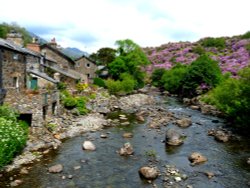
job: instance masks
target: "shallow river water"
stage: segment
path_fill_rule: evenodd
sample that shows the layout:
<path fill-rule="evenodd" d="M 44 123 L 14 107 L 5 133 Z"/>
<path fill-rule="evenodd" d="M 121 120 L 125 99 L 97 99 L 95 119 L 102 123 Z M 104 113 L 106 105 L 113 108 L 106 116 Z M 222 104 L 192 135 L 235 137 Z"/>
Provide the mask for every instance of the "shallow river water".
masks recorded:
<path fill-rule="evenodd" d="M 152 187 L 152 185 L 141 179 L 138 173 L 139 168 L 149 163 L 149 153 L 156 155 L 157 162 L 154 163 L 162 172 L 165 165 L 175 165 L 180 171 L 188 176 L 188 179 L 179 182 L 175 187 L 185 187 L 190 184 L 195 188 L 240 188 L 249 187 L 250 175 L 250 168 L 246 161 L 250 154 L 250 140 L 242 137 L 240 141 L 230 141 L 227 143 L 220 143 L 215 141 L 213 137 L 206 135 L 209 129 L 225 126 L 224 121 L 216 117 L 201 114 L 199 111 L 192 110 L 179 103 L 173 98 L 161 98 L 160 96 L 159 101 L 166 100 L 162 105 L 171 111 L 177 116 L 190 116 L 193 123 L 189 128 L 181 129 L 174 125 L 163 126 L 160 131 L 153 129 L 148 129 L 147 123 L 141 124 L 136 122 L 133 115 L 128 115 L 131 123 L 129 126 L 121 126 L 105 129 L 99 132 L 86 133 L 81 136 L 66 140 L 58 150 L 48 156 L 43 160 L 34 164 L 28 174 L 17 178 L 24 181 L 19 187 L 22 188 L 129 188 Z M 172 127 L 182 132 L 187 136 L 183 145 L 176 147 L 166 147 L 162 141 L 165 139 L 165 132 L 168 127 Z M 192 152 L 200 152 L 209 159 L 206 163 L 191 167 L 188 157 Z M 120 156 L 117 152 L 125 142 L 130 142 L 133 146 L 135 152 L 133 156 L 126 157 Z M 82 141 L 92 139 L 97 148 L 96 151 L 92 152 L 82 150 Z M 56 164 L 62 164 L 64 167 L 63 172 L 56 174 L 52 174 L 48 173 L 48 167 Z M 164 177 L 160 176 L 154 182 L 159 188 L 163 186 L 163 181 Z M 121 136 L 126 132 L 132 132 L 134 137 L 126 139 Z M 203 173 L 208 171 L 214 173 L 216 176 L 210 179 Z M 0 187 L 6 187 L 9 182 L 3 178 Z M 118 113 L 109 114 L 111 119 L 117 117 Z M 109 136 L 105 139 L 99 136 L 104 133 Z"/>

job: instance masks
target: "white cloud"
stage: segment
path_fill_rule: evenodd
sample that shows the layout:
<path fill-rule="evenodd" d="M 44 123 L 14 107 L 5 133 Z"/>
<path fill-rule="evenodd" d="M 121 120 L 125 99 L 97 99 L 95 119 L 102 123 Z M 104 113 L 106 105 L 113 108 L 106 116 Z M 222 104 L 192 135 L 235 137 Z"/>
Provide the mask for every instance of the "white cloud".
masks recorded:
<path fill-rule="evenodd" d="M 77 47 L 89 52 L 95 51 L 102 47 L 108 46 L 113 47 L 116 40 L 129 38 L 133 40 L 141 46 L 156 46 L 170 41 L 189 40 L 197 40 L 202 37 L 211 36 L 215 37 L 220 36 L 230 36 L 244 33 L 250 29 L 250 23 L 248 19 L 250 16 L 250 11 L 248 11 L 249 4 L 248 0 L 181 0 L 94 0 L 88 1 L 84 0 L 58 1 L 45 0 L 41 1 L 29 0 L 8 0 L 0 0 L 1 5 L 0 10 L 0 21 L 10 22 L 14 21 L 27 28 L 34 29 L 33 31 L 38 32 L 43 37 L 48 40 L 54 36 L 63 47 L 69 46 Z"/>

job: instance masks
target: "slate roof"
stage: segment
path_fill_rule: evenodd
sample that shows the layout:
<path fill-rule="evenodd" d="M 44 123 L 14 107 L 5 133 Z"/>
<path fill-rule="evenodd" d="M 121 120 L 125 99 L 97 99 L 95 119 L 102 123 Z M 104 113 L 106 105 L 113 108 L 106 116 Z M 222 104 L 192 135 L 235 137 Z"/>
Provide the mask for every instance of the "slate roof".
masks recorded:
<path fill-rule="evenodd" d="M 27 72 L 30 73 L 31 73 L 42 78 L 47 80 L 53 83 L 58 83 L 58 81 L 50 77 L 46 74 L 35 70 L 28 69 Z"/>

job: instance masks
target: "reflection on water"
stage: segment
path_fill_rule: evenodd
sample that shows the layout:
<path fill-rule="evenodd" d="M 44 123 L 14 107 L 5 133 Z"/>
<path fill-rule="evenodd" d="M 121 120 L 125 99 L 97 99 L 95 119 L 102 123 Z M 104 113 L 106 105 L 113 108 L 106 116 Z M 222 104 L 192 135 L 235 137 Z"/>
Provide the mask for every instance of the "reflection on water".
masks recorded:
<path fill-rule="evenodd" d="M 213 137 L 207 136 L 207 130 L 224 125 L 222 120 L 215 117 L 203 115 L 200 112 L 189 109 L 176 102 L 175 100 L 170 98 L 166 104 L 162 104 L 177 115 L 185 115 L 191 117 L 193 123 L 191 127 L 184 129 L 179 128 L 171 124 L 158 130 L 149 130 L 146 124 L 138 124 L 135 120 L 135 116 L 126 114 L 131 125 L 126 126 L 119 126 L 107 129 L 100 132 L 88 133 L 78 137 L 67 140 L 58 151 L 52 154 L 42 161 L 34 165 L 30 171 L 29 175 L 18 177 L 18 179 L 22 179 L 24 183 L 19 188 L 28 188 L 32 187 L 39 188 L 61 188 L 65 187 L 70 188 L 96 188 L 129 188 L 151 187 L 153 186 L 144 181 L 139 177 L 138 170 L 140 167 L 149 163 L 150 153 L 156 157 L 157 161 L 156 165 L 162 172 L 164 165 L 168 164 L 175 165 L 183 173 L 187 174 L 189 178 L 179 183 L 180 187 L 185 187 L 189 184 L 196 188 L 210 188 L 247 187 L 247 182 L 250 181 L 250 168 L 246 164 L 246 160 L 250 155 L 249 139 L 244 138 L 240 141 L 233 141 L 225 144 L 216 142 Z M 185 134 L 186 137 L 183 145 L 176 147 L 165 146 L 163 142 L 165 138 L 165 132 L 168 127 L 172 127 Z M 187 157 L 194 151 L 200 152 L 208 158 L 208 162 L 197 166 L 192 167 Z M 128 157 L 121 157 L 117 152 L 125 142 L 129 142 L 134 146 L 135 155 Z M 84 151 L 81 147 L 83 141 L 91 138 L 98 149 L 93 152 Z M 48 167 L 58 163 L 63 164 L 64 168 L 63 172 L 59 174 L 50 174 L 46 171 Z M 154 181 L 158 187 L 163 187 L 163 175 Z M 211 172 L 215 173 L 215 177 L 209 180 L 203 172 Z M 133 133 L 133 138 L 126 138 L 121 137 L 125 132 L 129 132 Z M 108 118 L 118 119 L 120 112 L 109 114 Z M 4 187 L 9 181 L 1 179 L 0 187 Z M 104 139 L 99 136 L 104 133 L 109 137 Z"/>

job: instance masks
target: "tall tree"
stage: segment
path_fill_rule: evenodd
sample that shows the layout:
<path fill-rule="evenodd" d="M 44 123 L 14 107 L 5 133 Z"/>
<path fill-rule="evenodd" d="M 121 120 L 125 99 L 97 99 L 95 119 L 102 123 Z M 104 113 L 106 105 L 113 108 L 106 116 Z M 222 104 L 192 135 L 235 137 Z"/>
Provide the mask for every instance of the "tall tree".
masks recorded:
<path fill-rule="evenodd" d="M 108 47 L 103 48 L 99 49 L 96 53 L 92 53 L 90 56 L 90 58 L 96 61 L 98 65 L 105 65 L 105 66 L 112 62 L 112 60 L 113 62 L 116 56 L 116 50 Z"/>
<path fill-rule="evenodd" d="M 116 79 L 120 79 L 120 75 L 123 73 L 127 73 L 131 75 L 137 82 L 137 87 L 142 87 L 144 84 L 144 76 L 145 76 L 142 70 L 141 71 L 141 67 L 149 64 L 150 63 L 147 57 L 140 47 L 140 46 L 135 43 L 131 40 L 129 39 L 125 39 L 127 40 L 119 40 L 115 43 L 118 47 L 116 51 L 117 51 L 117 55 L 113 62 L 108 65 L 109 73 L 113 79 L 118 80 Z"/>

